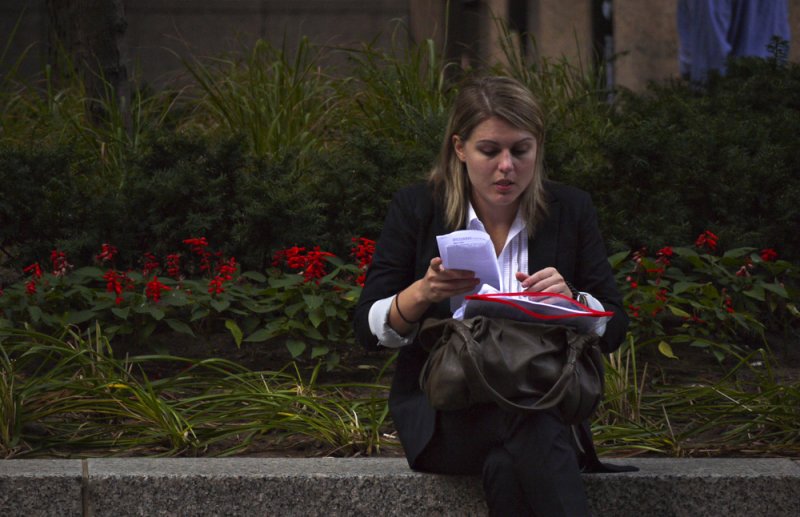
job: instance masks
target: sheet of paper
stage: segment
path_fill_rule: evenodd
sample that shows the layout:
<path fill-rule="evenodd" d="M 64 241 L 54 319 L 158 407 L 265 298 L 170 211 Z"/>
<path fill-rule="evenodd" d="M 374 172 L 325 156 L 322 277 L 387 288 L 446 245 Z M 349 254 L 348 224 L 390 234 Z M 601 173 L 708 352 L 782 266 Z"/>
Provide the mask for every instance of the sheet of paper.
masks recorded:
<path fill-rule="evenodd" d="M 487 284 L 497 289 L 500 287 L 500 274 L 493 245 L 487 233 L 475 230 L 460 230 L 449 234 L 437 236 L 437 242 L 440 254 L 445 268 L 452 269 L 458 269 L 474 271 L 476 276 L 481 280 L 481 284 Z M 451 298 L 451 309 L 454 311 L 463 304 L 464 295 Z M 473 294 L 479 291 L 477 286 L 472 292 L 465 294 Z"/>

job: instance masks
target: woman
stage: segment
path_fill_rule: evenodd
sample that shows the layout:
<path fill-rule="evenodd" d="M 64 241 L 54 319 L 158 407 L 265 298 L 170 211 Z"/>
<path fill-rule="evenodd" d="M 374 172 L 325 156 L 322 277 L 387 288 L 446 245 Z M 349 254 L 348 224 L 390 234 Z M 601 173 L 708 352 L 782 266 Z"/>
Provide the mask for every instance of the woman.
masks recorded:
<path fill-rule="evenodd" d="M 563 423 L 556 410 L 528 415 L 507 412 L 490 403 L 456 411 L 434 411 L 419 388 L 418 376 L 427 355 L 415 339 L 420 320 L 429 317 L 445 318 L 451 316 L 450 297 L 470 292 L 481 282 L 472 272 L 445 269 L 439 256 L 435 236 L 466 228 L 485 231 L 493 242 L 502 274 L 500 291 L 543 291 L 583 297 L 591 307 L 615 312 L 608 324 L 596 327 L 604 353 L 618 348 L 628 324 L 597 225 L 596 214 L 588 193 L 543 179 L 544 124 L 541 109 L 530 91 L 512 78 L 485 77 L 465 85 L 456 97 L 438 159 L 427 183 L 400 190 L 392 201 L 355 314 L 356 338 L 367 347 L 400 348 L 389 400 L 390 410 L 409 463 L 412 469 L 442 473 L 481 475 L 491 515 L 590 515 L 580 473 L 580 467 L 599 468 L 586 425 L 573 428 Z"/>

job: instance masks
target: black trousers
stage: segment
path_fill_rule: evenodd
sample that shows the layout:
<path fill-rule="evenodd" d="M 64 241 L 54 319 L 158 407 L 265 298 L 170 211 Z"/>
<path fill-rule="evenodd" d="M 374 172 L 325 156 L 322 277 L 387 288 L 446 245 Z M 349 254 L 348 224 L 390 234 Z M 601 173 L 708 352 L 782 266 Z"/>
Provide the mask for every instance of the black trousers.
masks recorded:
<path fill-rule="evenodd" d="M 572 445 L 570 427 L 561 420 L 556 411 L 539 412 L 527 415 L 509 412 L 492 404 L 476 406 L 463 410 L 438 412 L 435 434 L 413 466 L 416 470 L 447 474 L 481 475 L 488 507 L 492 516 L 585 517 L 590 515 L 588 503 L 580 473 L 577 455 Z"/>

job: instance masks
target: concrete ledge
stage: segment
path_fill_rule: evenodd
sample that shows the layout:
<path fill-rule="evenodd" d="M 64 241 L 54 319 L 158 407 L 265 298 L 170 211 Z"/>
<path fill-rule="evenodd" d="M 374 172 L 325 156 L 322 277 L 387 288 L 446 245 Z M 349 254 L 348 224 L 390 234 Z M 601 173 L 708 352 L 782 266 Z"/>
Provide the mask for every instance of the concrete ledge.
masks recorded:
<path fill-rule="evenodd" d="M 402 458 L 331 459 L 245 458 L 218 459 L 200 458 L 163 459 L 128 458 L 76 460 L 0 460 L 0 516 L 76 515 L 117 516 L 138 515 L 326 515 L 458 515 L 486 515 L 486 510 L 478 478 L 412 473 Z M 800 463 L 789 459 L 658 459 L 642 458 L 613 462 L 639 466 L 640 472 L 615 474 L 593 474 L 584 476 L 594 512 L 601 516 L 800 516 Z"/>
<path fill-rule="evenodd" d="M 81 515 L 84 504 L 83 481 L 84 476 L 82 460 L 0 460 L 0 515 L 13 516 Z"/>

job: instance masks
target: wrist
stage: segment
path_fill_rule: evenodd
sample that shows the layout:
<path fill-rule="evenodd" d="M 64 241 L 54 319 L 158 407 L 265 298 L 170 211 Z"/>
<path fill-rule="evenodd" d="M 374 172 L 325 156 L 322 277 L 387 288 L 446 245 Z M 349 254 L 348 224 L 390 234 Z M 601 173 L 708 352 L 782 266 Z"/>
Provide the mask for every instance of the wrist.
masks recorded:
<path fill-rule="evenodd" d="M 570 296 L 575 300 L 578 300 L 580 296 L 580 291 L 570 282 L 566 280 L 564 280 L 567 287 L 570 292 Z"/>

